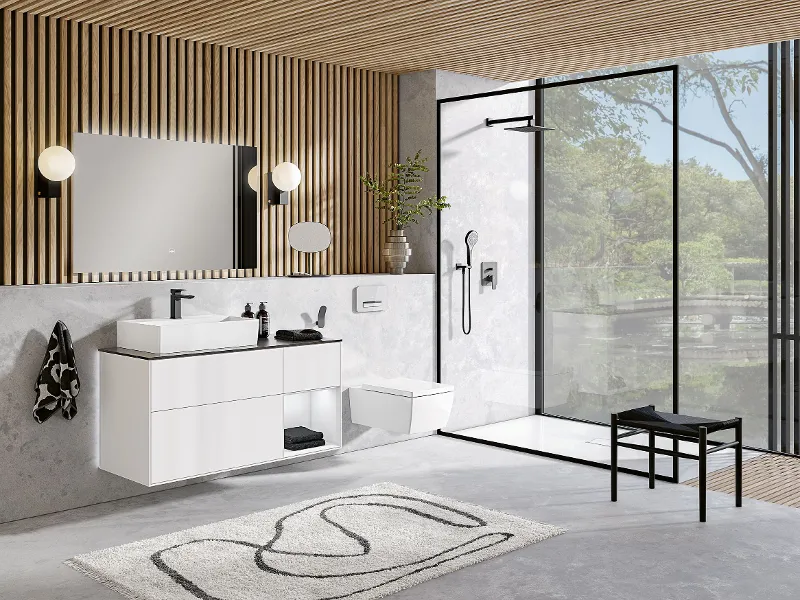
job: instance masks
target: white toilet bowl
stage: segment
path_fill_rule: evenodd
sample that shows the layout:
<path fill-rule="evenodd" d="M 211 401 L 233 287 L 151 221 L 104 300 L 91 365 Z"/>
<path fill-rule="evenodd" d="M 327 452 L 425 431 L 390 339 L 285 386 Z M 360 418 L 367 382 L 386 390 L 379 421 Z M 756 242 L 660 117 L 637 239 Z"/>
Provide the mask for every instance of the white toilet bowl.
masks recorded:
<path fill-rule="evenodd" d="M 353 423 L 378 428 L 397 433 L 418 433 L 431 431 L 445 427 L 451 411 L 454 395 L 454 386 L 412 379 L 398 378 L 383 380 L 371 380 L 357 387 L 350 387 L 351 419 Z"/>

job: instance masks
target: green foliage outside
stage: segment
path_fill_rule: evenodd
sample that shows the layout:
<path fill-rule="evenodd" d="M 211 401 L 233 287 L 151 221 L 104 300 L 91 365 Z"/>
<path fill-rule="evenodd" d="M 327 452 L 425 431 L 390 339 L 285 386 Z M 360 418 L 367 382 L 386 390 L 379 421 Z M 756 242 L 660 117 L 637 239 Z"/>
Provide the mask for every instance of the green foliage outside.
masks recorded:
<path fill-rule="evenodd" d="M 649 120 L 671 122 L 671 75 L 655 74 L 547 90 L 545 97 L 545 122 L 557 130 L 545 134 L 546 267 L 561 271 L 555 288 L 550 288 L 549 306 L 583 305 L 595 295 L 600 306 L 612 295 L 616 301 L 665 297 L 672 295 L 672 210 L 672 164 L 653 164 L 642 154 L 642 145 L 649 143 L 642 126 Z M 682 296 L 752 293 L 761 291 L 753 281 L 766 275 L 766 213 L 763 189 L 766 167 L 761 151 L 742 140 L 741 147 L 731 149 L 749 179 L 734 181 L 692 158 L 680 164 L 679 290 Z M 696 71 L 681 68 L 682 94 L 722 94 L 721 109 L 732 116 L 733 99 L 751 94 L 757 84 L 761 63 L 731 65 L 705 57 L 684 58 Z M 696 131 L 703 143 L 726 143 Z M 747 283 L 740 290 L 736 284 L 738 272 Z M 572 281 L 563 274 L 572 269 Z M 596 290 L 613 290 L 604 295 Z"/>

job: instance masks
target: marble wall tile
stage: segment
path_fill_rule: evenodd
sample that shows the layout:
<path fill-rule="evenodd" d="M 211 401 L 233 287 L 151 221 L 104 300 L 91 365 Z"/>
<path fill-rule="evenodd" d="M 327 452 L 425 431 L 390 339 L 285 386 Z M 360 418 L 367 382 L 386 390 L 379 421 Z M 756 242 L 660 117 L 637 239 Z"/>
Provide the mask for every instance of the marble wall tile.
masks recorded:
<path fill-rule="evenodd" d="M 447 195 L 453 206 L 442 214 L 441 274 L 442 326 L 440 337 L 443 381 L 456 384 L 456 400 L 447 429 L 454 430 L 529 415 L 534 409 L 533 336 L 533 210 L 532 193 L 533 165 L 533 135 L 485 127 L 485 119 L 532 115 L 532 93 L 523 92 L 442 104 L 440 163 L 441 192 Z M 525 82 L 510 84 L 439 71 L 437 78 L 437 97 L 450 97 L 523 86 Z M 469 288 L 472 299 L 472 330 L 470 336 L 462 333 L 462 274 L 454 266 L 466 262 L 465 236 L 472 228 L 478 232 L 479 240 L 473 251 Z M 498 284 L 496 290 L 480 285 L 480 268 L 483 261 L 498 262 Z"/>
<path fill-rule="evenodd" d="M 98 348 L 115 346 L 117 319 L 168 317 L 169 289 L 177 285 L 174 281 L 156 282 L 0 287 L 0 491 L 0 522 L 23 518 L 150 492 L 147 488 L 98 469 Z M 433 275 L 359 275 L 301 279 L 278 278 L 183 281 L 179 284 L 197 297 L 184 303 L 184 315 L 208 313 L 241 314 L 246 302 L 268 301 L 273 329 L 311 326 L 321 305 L 328 305 L 326 336 L 343 338 L 344 449 L 348 451 L 413 438 L 353 424 L 350 420 L 347 388 L 370 376 L 401 376 L 431 380 L 435 379 L 435 281 Z M 59 318 L 65 322 L 72 333 L 82 385 L 76 418 L 69 422 L 56 415 L 40 426 L 33 420 L 34 384 L 52 327 Z M 366 314 L 354 313 L 354 290 L 357 285 L 387 284 L 389 305 L 385 312 Z"/>

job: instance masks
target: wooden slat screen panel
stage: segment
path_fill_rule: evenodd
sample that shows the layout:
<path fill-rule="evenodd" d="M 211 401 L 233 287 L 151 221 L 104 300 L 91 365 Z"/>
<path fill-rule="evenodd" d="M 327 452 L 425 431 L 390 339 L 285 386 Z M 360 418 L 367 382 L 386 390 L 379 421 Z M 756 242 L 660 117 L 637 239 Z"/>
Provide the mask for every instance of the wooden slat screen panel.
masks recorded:
<path fill-rule="evenodd" d="M 0 11 L 2 79 L 0 133 L 2 146 L 0 228 L 1 236 L 0 281 L 3 285 L 285 275 L 303 266 L 286 241 L 289 227 L 300 220 L 317 220 L 329 226 L 334 235 L 331 249 L 313 259 L 313 267 L 322 274 L 383 272 L 379 246 L 385 238 L 385 229 L 357 180 L 367 168 L 386 175 L 386 164 L 397 159 L 397 76 L 210 44 L 7 10 Z M 42 149 L 56 143 L 70 147 L 72 132 L 80 132 L 257 146 L 262 172 L 287 159 L 297 163 L 304 176 L 287 207 L 265 206 L 261 215 L 262 242 L 259 271 L 88 273 L 71 275 L 71 185 L 65 185 L 60 199 L 38 200 L 35 196 L 35 163 Z"/>

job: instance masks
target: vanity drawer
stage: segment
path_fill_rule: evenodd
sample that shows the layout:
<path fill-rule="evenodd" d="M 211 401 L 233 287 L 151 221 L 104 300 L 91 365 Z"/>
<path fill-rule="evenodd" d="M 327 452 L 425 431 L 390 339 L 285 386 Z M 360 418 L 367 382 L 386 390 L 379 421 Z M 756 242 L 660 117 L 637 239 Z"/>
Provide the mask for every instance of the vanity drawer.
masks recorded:
<path fill-rule="evenodd" d="M 279 350 L 255 350 L 251 351 L 221 353 L 189 357 L 164 359 L 151 361 L 151 411 L 161 411 L 280 394 L 283 390 L 283 352 Z"/>
<path fill-rule="evenodd" d="M 325 344 L 301 346 L 284 349 L 284 393 L 340 386 L 341 377 L 340 350 L 340 343 L 325 343 Z"/>
<path fill-rule="evenodd" d="M 283 396 L 271 396 L 160 412 L 151 414 L 151 466 L 150 473 L 151 485 L 254 465 L 283 457 Z"/>

